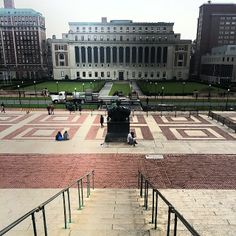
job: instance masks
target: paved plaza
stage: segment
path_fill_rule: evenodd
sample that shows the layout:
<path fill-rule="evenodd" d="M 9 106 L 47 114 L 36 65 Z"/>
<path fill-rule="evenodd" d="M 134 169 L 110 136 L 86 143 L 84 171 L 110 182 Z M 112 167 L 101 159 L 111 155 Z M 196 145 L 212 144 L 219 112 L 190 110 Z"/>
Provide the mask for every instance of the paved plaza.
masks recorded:
<path fill-rule="evenodd" d="M 57 109 L 54 115 L 47 115 L 45 110 L 32 111 L 27 115 L 25 111 L 17 110 L 11 110 L 0 114 L 0 220 L 2 228 L 48 198 L 60 188 L 64 187 L 88 171 L 95 170 L 95 187 L 103 189 L 137 189 L 137 174 L 140 169 L 157 188 L 161 190 L 189 221 L 204 235 L 214 235 L 213 230 L 216 226 L 211 223 L 208 228 L 201 228 L 201 218 L 212 223 L 216 217 L 219 223 L 218 235 L 226 235 L 233 236 L 236 231 L 236 144 L 236 132 L 209 118 L 205 113 L 198 116 L 190 116 L 186 113 L 179 114 L 169 113 L 150 113 L 136 112 L 130 117 L 131 129 L 136 133 L 138 144 L 135 148 L 124 143 L 104 143 L 107 127 L 101 128 L 99 122 L 100 114 L 106 115 L 105 111 L 81 112 L 71 113 Z M 69 133 L 70 141 L 55 142 L 55 136 L 58 131 L 64 132 L 66 129 Z M 236 113 L 224 113 L 230 120 L 236 123 Z M 191 210 L 187 207 L 191 204 Z"/>

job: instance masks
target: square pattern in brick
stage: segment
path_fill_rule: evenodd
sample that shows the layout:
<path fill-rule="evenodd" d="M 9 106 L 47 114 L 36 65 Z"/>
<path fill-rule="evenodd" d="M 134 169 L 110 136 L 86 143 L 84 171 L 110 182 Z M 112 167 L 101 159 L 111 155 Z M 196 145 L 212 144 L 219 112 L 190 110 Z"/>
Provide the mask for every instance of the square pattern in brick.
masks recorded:
<path fill-rule="evenodd" d="M 66 130 L 69 132 L 70 138 L 73 138 L 82 125 L 88 125 L 87 121 L 91 119 L 89 113 L 83 113 L 82 115 L 76 114 L 60 113 L 49 116 L 46 114 L 24 114 L 15 112 L 13 113 L 0 114 L 0 131 L 2 140 L 53 140 L 58 131 L 64 132 Z M 153 140 L 154 138 L 151 131 L 152 127 L 156 125 L 159 126 L 164 136 L 169 140 L 228 140 L 235 140 L 235 136 L 231 135 L 218 126 L 212 124 L 202 116 L 180 116 L 176 117 L 172 116 L 162 116 L 153 115 L 154 123 L 152 121 L 152 116 L 147 118 L 145 115 L 130 116 L 130 126 L 131 131 L 134 131 L 138 140 Z M 92 116 L 92 123 L 89 124 L 88 130 L 85 134 L 85 140 L 104 140 L 107 131 L 107 127 L 101 128 L 99 123 L 100 115 Z"/>

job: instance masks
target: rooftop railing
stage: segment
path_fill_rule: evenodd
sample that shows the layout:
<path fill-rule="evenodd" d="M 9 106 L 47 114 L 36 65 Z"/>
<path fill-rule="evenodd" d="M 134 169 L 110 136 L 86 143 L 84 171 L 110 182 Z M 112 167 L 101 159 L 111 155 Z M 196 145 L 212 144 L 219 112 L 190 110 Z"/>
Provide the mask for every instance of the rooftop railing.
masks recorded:
<path fill-rule="evenodd" d="M 83 184 L 86 184 L 87 194 L 87 199 L 90 195 L 91 185 L 94 190 L 94 171 L 91 171 L 80 178 L 67 187 L 63 189 L 59 192 L 41 204 L 37 207 L 33 209 L 15 221 L 0 231 L 0 236 L 4 235 L 5 234 L 21 223 L 25 220 L 31 217 L 32 224 L 33 230 L 33 236 L 37 236 L 37 224 L 35 218 L 35 214 L 41 212 L 42 212 L 43 225 L 44 229 L 44 235 L 46 236 L 48 235 L 46 213 L 45 206 L 46 206 L 60 196 L 62 196 L 63 201 L 64 223 L 64 228 L 66 229 L 68 228 L 68 224 L 67 222 L 71 223 L 71 205 L 70 190 L 73 186 L 77 186 L 78 192 L 78 204 L 79 208 L 77 209 L 81 209 L 84 205 L 84 189 Z M 66 202 L 66 198 L 67 200 L 67 205 Z"/>

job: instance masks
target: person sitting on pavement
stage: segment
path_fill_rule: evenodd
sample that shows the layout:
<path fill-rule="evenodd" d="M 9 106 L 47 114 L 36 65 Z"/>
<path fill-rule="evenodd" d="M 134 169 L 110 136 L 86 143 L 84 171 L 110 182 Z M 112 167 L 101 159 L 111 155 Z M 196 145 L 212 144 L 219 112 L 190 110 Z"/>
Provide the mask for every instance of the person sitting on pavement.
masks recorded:
<path fill-rule="evenodd" d="M 62 135 L 60 131 L 59 130 L 55 138 L 56 141 L 62 141 L 63 139 Z"/>
<path fill-rule="evenodd" d="M 67 131 L 65 131 L 63 135 L 63 140 L 69 140 L 69 135 Z"/>
<path fill-rule="evenodd" d="M 127 137 L 127 143 L 130 145 L 136 146 L 134 145 L 137 144 L 136 139 L 134 133 L 135 132 L 130 132 Z"/>

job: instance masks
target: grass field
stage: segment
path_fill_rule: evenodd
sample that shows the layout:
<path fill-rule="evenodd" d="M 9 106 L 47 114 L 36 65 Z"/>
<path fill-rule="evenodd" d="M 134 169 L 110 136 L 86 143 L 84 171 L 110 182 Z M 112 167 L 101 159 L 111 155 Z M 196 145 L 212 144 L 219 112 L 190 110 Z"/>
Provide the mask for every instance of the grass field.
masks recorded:
<path fill-rule="evenodd" d="M 47 88 L 49 92 L 54 93 L 56 93 L 62 91 L 72 92 L 76 90 L 77 91 L 85 91 L 88 89 L 92 89 L 94 93 L 95 92 L 99 92 L 103 86 L 104 85 L 104 81 L 86 82 L 82 82 L 78 81 L 74 82 L 69 82 L 61 81 L 63 82 L 57 81 L 52 81 L 48 82 L 45 82 L 34 85 L 24 87 L 23 89 L 26 91 L 34 91 L 36 88 L 36 91 L 41 91 L 46 88 Z"/>
<path fill-rule="evenodd" d="M 199 95 L 201 93 L 209 93 L 209 91 L 212 93 L 224 93 L 226 90 L 216 87 L 194 82 L 184 82 L 186 83 L 180 82 L 155 82 L 137 81 L 137 83 L 140 88 L 145 95 L 152 94 L 162 94 L 162 91 L 164 91 L 164 94 L 174 95 L 183 94 L 191 94 L 195 91 L 198 91 Z"/>
<path fill-rule="evenodd" d="M 117 82 L 113 83 L 113 85 L 109 93 L 109 95 L 113 95 L 116 92 L 122 92 L 124 96 L 128 96 L 131 91 L 130 86 L 131 85 L 127 82 L 128 83 L 124 82 Z"/>

